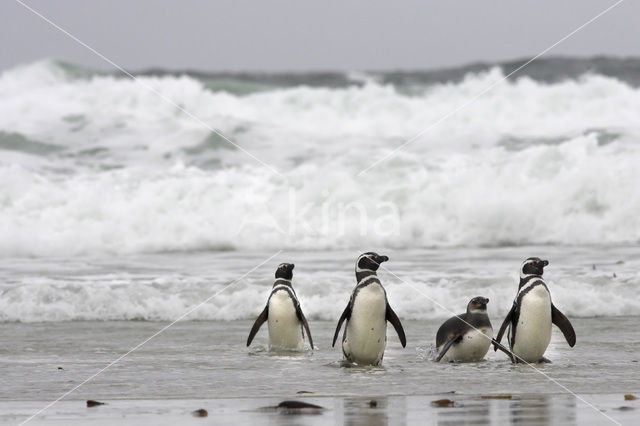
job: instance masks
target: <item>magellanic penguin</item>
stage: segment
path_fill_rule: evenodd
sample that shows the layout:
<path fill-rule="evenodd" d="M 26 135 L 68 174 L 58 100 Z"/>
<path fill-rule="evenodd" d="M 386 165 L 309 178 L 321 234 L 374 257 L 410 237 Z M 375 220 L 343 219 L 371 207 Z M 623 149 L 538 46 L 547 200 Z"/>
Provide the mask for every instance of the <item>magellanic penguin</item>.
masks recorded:
<path fill-rule="evenodd" d="M 303 326 L 313 350 L 313 342 L 307 321 L 302 311 L 294 289 L 291 282 L 294 264 L 283 263 L 278 266 L 275 275 L 275 281 L 267 303 L 264 309 L 255 321 L 247 339 L 248 347 L 263 323 L 268 320 L 269 338 L 269 348 L 273 350 L 290 350 L 299 351 L 304 349 L 304 337 Z"/>
<path fill-rule="evenodd" d="M 493 336 L 493 329 L 487 313 L 487 305 L 489 299 L 482 297 L 475 297 L 468 303 L 466 313 L 452 317 L 445 321 L 437 331 L 436 340 L 438 354 L 436 361 L 442 360 L 456 362 L 472 362 L 481 360 L 489 350 Z"/>
<path fill-rule="evenodd" d="M 388 256 L 381 256 L 372 252 L 368 252 L 359 256 L 356 262 L 356 276 L 357 284 L 351 295 L 349 303 L 339 319 L 333 340 L 334 347 L 343 322 L 347 320 L 342 342 L 342 348 L 345 359 L 351 362 L 361 365 L 379 365 L 382 361 L 386 344 L 386 330 L 388 321 L 394 326 L 403 347 L 406 347 L 406 338 L 401 322 L 389 304 L 387 299 L 386 292 L 379 280 L 376 273 L 381 263 L 388 260 Z"/>
<path fill-rule="evenodd" d="M 508 340 L 512 351 L 516 357 L 517 361 L 524 361 L 529 363 L 547 361 L 543 356 L 550 342 L 553 324 L 559 327 L 571 348 L 576 344 L 576 334 L 569 320 L 553 305 L 548 287 L 542 277 L 544 268 L 549 262 L 532 256 L 524 261 L 520 270 L 520 280 L 518 292 L 511 309 L 503 322 L 496 339 L 499 343 L 508 325 L 509 327 Z"/>

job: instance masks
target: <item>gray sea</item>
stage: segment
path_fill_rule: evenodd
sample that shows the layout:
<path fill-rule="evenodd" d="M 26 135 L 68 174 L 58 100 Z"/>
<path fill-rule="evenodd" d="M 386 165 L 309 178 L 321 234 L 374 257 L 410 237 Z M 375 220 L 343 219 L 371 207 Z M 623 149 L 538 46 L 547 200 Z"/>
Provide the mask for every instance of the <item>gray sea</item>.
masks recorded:
<path fill-rule="evenodd" d="M 640 235 L 640 60 L 600 57 L 539 59 L 512 76 L 523 61 L 470 65 L 448 70 L 421 71 L 276 74 L 148 70 L 135 73 L 136 80 L 46 58 L 0 72 L 0 423 L 60 424 L 165 424 L 207 422 L 223 424 L 576 424 L 639 423 L 638 402 L 625 394 L 640 396 L 639 335 Z M 463 312 L 472 296 L 489 297 L 489 316 L 497 330 L 516 293 L 520 263 L 531 255 L 550 260 L 545 275 L 555 305 L 567 315 L 577 331 L 577 345 L 570 349 L 556 329 L 546 355 L 554 363 L 534 366 L 511 365 L 503 354 L 490 352 L 484 362 L 460 365 L 432 362 L 436 328 L 449 317 Z M 391 328 L 383 367 L 349 369 L 341 364 L 341 349 L 329 346 L 336 322 L 355 284 L 354 261 L 364 251 L 375 251 L 391 259 L 379 273 L 391 304 L 405 326 L 408 344 L 402 349 Z M 269 353 L 265 328 L 248 348 L 244 345 L 251 325 L 266 303 L 278 263 L 295 263 L 294 284 L 318 347 L 300 354 Z M 325 409 L 290 413 L 271 408 L 286 399 L 306 400 Z M 190 415 L 198 408 L 209 410 L 207 420 Z M 108 404 L 88 408 L 88 398 Z"/>

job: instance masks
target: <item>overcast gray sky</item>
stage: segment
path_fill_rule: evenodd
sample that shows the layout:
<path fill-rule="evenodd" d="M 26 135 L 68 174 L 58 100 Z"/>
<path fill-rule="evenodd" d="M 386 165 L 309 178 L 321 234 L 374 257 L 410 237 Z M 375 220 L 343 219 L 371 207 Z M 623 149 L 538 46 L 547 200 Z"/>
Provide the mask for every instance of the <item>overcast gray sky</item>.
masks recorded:
<path fill-rule="evenodd" d="M 153 67 L 215 71 L 263 70 L 268 71 L 415 69 L 447 67 L 475 61 L 494 61 L 534 56 L 611 5 L 616 0 L 430 1 L 407 0 L 393 1 L 293 1 L 111 0 L 107 1 L 67 0 L 21 0 L 125 68 L 135 70 Z M 54 58 L 102 69 L 111 69 L 110 65 L 30 12 L 14 0 L 1 0 L 0 5 L 0 69 L 44 58 Z M 620 56 L 640 56 L 640 2 L 628 0 L 551 51 L 549 55 L 590 56 L 600 54 Z"/>

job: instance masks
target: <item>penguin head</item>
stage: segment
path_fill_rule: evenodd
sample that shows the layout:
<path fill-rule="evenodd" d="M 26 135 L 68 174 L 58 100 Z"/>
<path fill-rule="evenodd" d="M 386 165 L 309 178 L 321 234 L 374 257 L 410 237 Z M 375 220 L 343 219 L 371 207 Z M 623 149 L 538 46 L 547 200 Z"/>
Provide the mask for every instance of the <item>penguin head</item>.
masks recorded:
<path fill-rule="evenodd" d="M 281 263 L 278 267 L 275 273 L 275 277 L 276 279 L 280 278 L 290 280 L 292 279 L 293 274 L 292 272 L 295 266 L 294 264 L 285 263 Z"/>
<path fill-rule="evenodd" d="M 467 313 L 486 313 L 487 305 L 490 299 L 483 297 L 475 297 L 471 299 L 467 306 Z"/>
<path fill-rule="evenodd" d="M 542 260 L 537 257 L 530 257 L 524 261 L 521 267 L 520 275 L 521 279 L 528 275 L 543 275 L 543 268 L 550 263 L 546 260 Z"/>
<path fill-rule="evenodd" d="M 379 267 L 381 263 L 389 260 L 388 256 L 381 256 L 376 253 L 372 252 L 366 252 L 359 256 L 356 262 L 356 271 L 366 271 L 364 270 L 372 271 L 376 271 Z"/>

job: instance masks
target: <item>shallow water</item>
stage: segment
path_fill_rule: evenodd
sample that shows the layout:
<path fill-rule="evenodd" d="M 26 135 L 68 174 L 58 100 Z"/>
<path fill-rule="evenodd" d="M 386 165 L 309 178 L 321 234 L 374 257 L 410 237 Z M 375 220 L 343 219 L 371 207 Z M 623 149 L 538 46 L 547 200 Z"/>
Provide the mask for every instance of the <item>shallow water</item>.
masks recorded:
<path fill-rule="evenodd" d="M 285 252 L 231 286 L 209 302 L 64 398 L 72 400 L 96 399 L 173 400 L 232 398 L 298 398 L 300 391 L 313 392 L 312 396 L 358 398 L 444 394 L 517 394 L 568 395 L 567 391 L 527 365 L 512 365 L 501 352 L 490 352 L 484 362 L 465 364 L 439 364 L 432 361 L 435 332 L 450 311 L 461 312 L 469 298 L 480 294 L 490 297 L 489 314 L 496 330 L 515 293 L 517 279 L 513 270 L 523 257 L 536 253 L 552 260 L 546 274 L 555 303 L 569 315 L 578 335 L 578 344 L 570 349 L 556 328 L 546 356 L 555 362 L 535 367 L 573 392 L 586 395 L 640 393 L 640 336 L 636 306 L 638 250 L 632 247 L 586 248 L 554 247 L 520 247 L 390 251 L 389 271 L 379 271 L 392 303 L 404 325 L 409 344 L 402 349 L 392 328 L 388 328 L 388 344 L 382 368 L 342 367 L 340 349 L 329 347 L 337 319 L 355 285 L 349 252 Z M 269 253 L 208 252 L 204 253 L 172 253 L 121 257 L 72 259 L 2 259 L 2 297 L 4 321 L 0 326 L 0 375 L 3 379 L 0 395 L 5 419 L 23 419 L 24 401 L 43 402 L 54 400 L 169 324 L 187 310 L 223 288 L 269 257 Z M 300 353 L 272 353 L 266 350 L 267 327 L 260 331 L 250 349 L 245 347 L 248 330 L 267 299 L 275 266 L 285 260 L 297 262 L 293 281 L 309 321 L 317 350 Z M 147 412 L 130 406 L 129 419 L 135 422 L 149 413 L 156 423 L 164 405 L 151 403 Z M 77 413 L 63 418 L 81 421 L 86 414 Z M 575 399 L 567 401 L 592 411 L 587 405 Z M 446 310 L 435 306 L 428 297 L 440 302 Z M 602 311 L 604 316 L 592 317 L 593 309 Z M 243 408 L 256 406 L 256 401 L 244 403 Z M 56 416 L 43 418 L 55 423 Z M 104 319 L 88 321 L 82 317 Z"/>
<path fill-rule="evenodd" d="M 401 405 L 413 395 L 433 395 L 454 392 L 458 395 L 501 394 L 569 395 L 565 387 L 598 404 L 602 399 L 588 395 L 640 393 L 640 333 L 637 328 L 638 249 L 633 247 L 535 247 L 473 248 L 384 251 L 391 259 L 380 274 L 394 308 L 404 324 L 408 345 L 402 349 L 392 328 L 388 328 L 388 344 L 382 368 L 342 367 L 340 349 L 329 347 L 337 320 L 355 283 L 352 263 L 356 255 L 350 252 L 283 252 L 237 282 L 233 282 L 273 254 L 230 252 L 173 253 L 70 259 L 2 259 L 2 322 L 0 326 L 0 375 L 3 379 L 0 396 L 7 418 L 21 418 L 25 405 L 16 401 L 46 402 L 58 398 L 218 291 L 222 293 L 66 397 L 71 400 L 179 400 L 233 398 L 297 398 L 300 391 L 312 392 L 314 397 L 351 398 L 402 397 Z M 450 312 L 462 312 L 469 298 L 479 295 L 490 296 L 489 315 L 496 330 L 515 296 L 518 266 L 523 258 L 536 254 L 552 261 L 545 273 L 555 304 L 569 316 L 577 332 L 577 345 L 570 349 L 556 328 L 546 356 L 555 362 L 535 366 L 540 372 L 526 365 L 512 365 L 501 352 L 490 352 L 484 362 L 465 364 L 441 364 L 431 361 L 436 330 Z M 317 350 L 296 354 L 267 352 L 267 327 L 260 331 L 250 349 L 245 347 L 248 330 L 268 298 L 275 266 L 282 261 L 295 261 L 294 284 L 309 321 Z M 564 400 L 593 412 L 585 403 L 574 399 Z M 151 414 L 163 408 L 150 402 Z M 257 405 L 253 402 L 246 402 L 243 409 Z M 69 418 L 83 419 L 78 413 Z"/>
<path fill-rule="evenodd" d="M 547 355 L 554 363 L 535 365 L 539 372 L 526 365 L 512 365 L 503 354 L 491 351 L 484 362 L 463 364 L 445 364 L 432 362 L 433 341 L 439 321 L 404 321 L 408 342 L 406 349 L 401 348 L 392 330 L 388 330 L 389 342 L 382 367 L 341 367 L 341 349 L 329 347 L 335 326 L 333 322 L 315 321 L 310 324 L 318 349 L 303 353 L 270 353 L 265 349 L 266 331 L 259 334 L 250 349 L 244 346 L 251 321 L 216 322 L 204 321 L 179 323 L 146 344 L 72 394 L 71 399 L 165 399 L 178 398 L 183 399 L 279 396 L 305 391 L 324 396 L 348 396 L 436 394 L 453 391 L 464 394 L 493 393 L 565 393 L 564 389 L 550 381 L 541 372 L 577 393 L 631 393 L 640 391 L 640 338 L 636 317 L 579 319 L 573 320 L 578 336 L 578 344 L 571 350 L 556 329 Z M 1 373 L 5 383 L 0 391 L 0 400 L 44 400 L 56 398 L 162 328 L 166 324 L 151 322 L 71 322 L 73 323 L 3 324 L 0 340 L 11 343 L 3 348 Z"/>
<path fill-rule="evenodd" d="M 0 325 L 0 372 L 6 384 L 0 389 L 0 399 L 44 400 L 58 396 L 218 292 L 222 292 L 79 390 L 77 398 L 205 398 L 280 395 L 282 391 L 310 391 L 322 395 L 403 395 L 450 392 L 565 392 L 528 366 L 510 364 L 502 353 L 489 352 L 487 361 L 475 364 L 437 364 L 430 361 L 437 327 L 453 313 L 463 312 L 469 298 L 479 295 L 490 297 L 489 314 L 496 331 L 514 296 L 517 286 L 517 268 L 522 258 L 536 253 L 552 261 L 545 273 L 555 305 L 569 316 L 577 332 L 577 346 L 570 349 L 556 328 L 547 355 L 555 363 L 536 367 L 578 393 L 637 391 L 640 376 L 637 285 L 640 257 L 635 247 L 583 248 L 541 247 L 412 250 L 384 252 L 391 258 L 380 275 L 391 303 L 404 324 L 409 345 L 402 350 L 392 328 L 388 328 L 388 345 L 382 368 L 342 368 L 340 347 L 330 348 L 335 325 L 355 283 L 349 252 L 284 252 L 247 276 L 247 272 L 269 257 L 271 253 L 208 252 L 85 259 L 2 259 L 2 312 L 5 322 Z M 309 322 L 317 349 L 300 354 L 273 354 L 266 350 L 267 326 L 260 331 L 251 348 L 244 347 L 248 331 L 267 299 L 276 265 L 283 261 L 296 262 L 293 282 Z"/>

